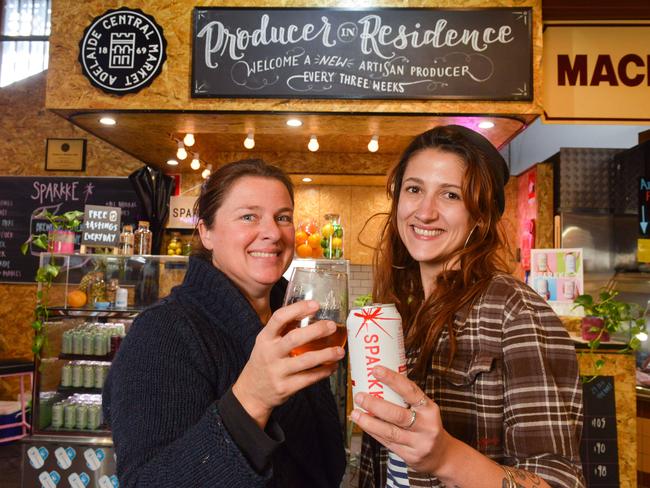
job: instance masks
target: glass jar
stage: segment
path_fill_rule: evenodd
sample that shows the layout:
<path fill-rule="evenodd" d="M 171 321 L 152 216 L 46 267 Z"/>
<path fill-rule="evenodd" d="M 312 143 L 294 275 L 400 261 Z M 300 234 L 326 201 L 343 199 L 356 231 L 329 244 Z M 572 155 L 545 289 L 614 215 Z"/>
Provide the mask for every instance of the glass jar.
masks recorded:
<path fill-rule="evenodd" d="M 115 306 L 117 289 L 119 288 L 119 283 L 118 279 L 110 279 L 106 287 L 106 295 L 107 301 L 112 305 L 110 306 Z"/>
<path fill-rule="evenodd" d="M 87 290 L 88 304 L 93 305 L 97 302 L 106 302 L 106 285 L 103 273 L 100 271 L 92 274 L 91 278 L 88 282 L 87 286 Z"/>
<path fill-rule="evenodd" d="M 190 256 L 192 251 L 192 244 L 191 239 L 188 239 L 183 242 L 182 247 L 182 255 L 186 256 Z"/>
<path fill-rule="evenodd" d="M 327 259 L 343 259 L 343 230 L 340 222 L 340 218 L 339 214 L 329 213 L 324 216 L 324 223 L 321 229 L 321 246 L 323 249 L 323 256 Z"/>
<path fill-rule="evenodd" d="M 152 233 L 149 228 L 149 221 L 138 221 L 138 228 L 134 234 L 134 254 L 139 255 L 150 255 L 152 250 Z"/>
<path fill-rule="evenodd" d="M 125 225 L 120 235 L 119 240 L 119 254 L 124 255 L 133 255 L 134 245 L 134 238 L 133 227 L 130 225 Z"/>
<path fill-rule="evenodd" d="M 321 243 L 321 237 L 318 226 L 314 220 L 300 222 L 295 234 L 295 255 L 299 258 L 312 258 L 317 259 L 323 257 Z"/>
<path fill-rule="evenodd" d="M 183 251 L 183 246 L 179 232 L 172 232 L 171 237 L 167 245 L 167 255 L 173 256 L 176 255 L 181 255 Z"/>

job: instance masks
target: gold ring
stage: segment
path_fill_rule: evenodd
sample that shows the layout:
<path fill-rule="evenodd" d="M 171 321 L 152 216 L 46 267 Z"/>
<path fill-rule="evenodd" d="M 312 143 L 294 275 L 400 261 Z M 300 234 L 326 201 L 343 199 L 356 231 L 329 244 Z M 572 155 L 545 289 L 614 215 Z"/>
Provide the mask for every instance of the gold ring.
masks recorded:
<path fill-rule="evenodd" d="M 411 418 L 409 424 L 405 427 L 403 428 L 406 430 L 410 429 L 414 424 L 416 420 L 416 415 L 417 417 L 416 411 L 412 408 L 410 408 L 411 414 Z"/>

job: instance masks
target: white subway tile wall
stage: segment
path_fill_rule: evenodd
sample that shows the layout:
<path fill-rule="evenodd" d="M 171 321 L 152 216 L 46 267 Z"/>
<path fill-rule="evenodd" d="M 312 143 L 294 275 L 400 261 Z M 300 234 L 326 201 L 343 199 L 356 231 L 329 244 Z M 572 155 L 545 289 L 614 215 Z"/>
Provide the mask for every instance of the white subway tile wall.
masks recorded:
<path fill-rule="evenodd" d="M 353 307 L 354 300 L 361 295 L 372 293 L 373 275 L 372 270 L 372 266 L 368 265 L 351 265 L 350 266 L 349 286 L 350 294 L 349 301 L 350 307 Z"/>

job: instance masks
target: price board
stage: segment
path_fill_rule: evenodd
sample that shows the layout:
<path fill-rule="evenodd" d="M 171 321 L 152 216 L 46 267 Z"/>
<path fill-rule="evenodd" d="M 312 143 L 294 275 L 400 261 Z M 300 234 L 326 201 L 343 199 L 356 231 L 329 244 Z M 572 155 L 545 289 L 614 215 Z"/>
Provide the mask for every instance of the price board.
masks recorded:
<path fill-rule="evenodd" d="M 619 475 L 617 437 L 614 377 L 610 376 L 600 376 L 583 384 L 584 422 L 581 443 L 581 456 L 584 474 L 588 487 L 619 487 Z"/>

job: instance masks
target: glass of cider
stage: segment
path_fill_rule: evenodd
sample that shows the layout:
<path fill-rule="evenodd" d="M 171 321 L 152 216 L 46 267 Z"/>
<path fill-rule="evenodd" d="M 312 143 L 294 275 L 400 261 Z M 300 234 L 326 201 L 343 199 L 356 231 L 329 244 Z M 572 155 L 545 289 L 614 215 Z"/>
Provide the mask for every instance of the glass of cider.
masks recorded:
<path fill-rule="evenodd" d="M 294 328 L 305 327 L 319 320 L 330 320 L 336 323 L 337 327 L 334 333 L 298 347 L 291 351 L 291 355 L 295 356 L 309 351 L 345 345 L 347 335 L 345 323 L 348 309 L 348 273 L 321 269 L 296 267 L 293 271 L 284 299 L 284 306 L 303 300 L 313 300 L 318 302 L 320 307 L 315 314 L 294 322 L 287 328 L 287 332 Z"/>

